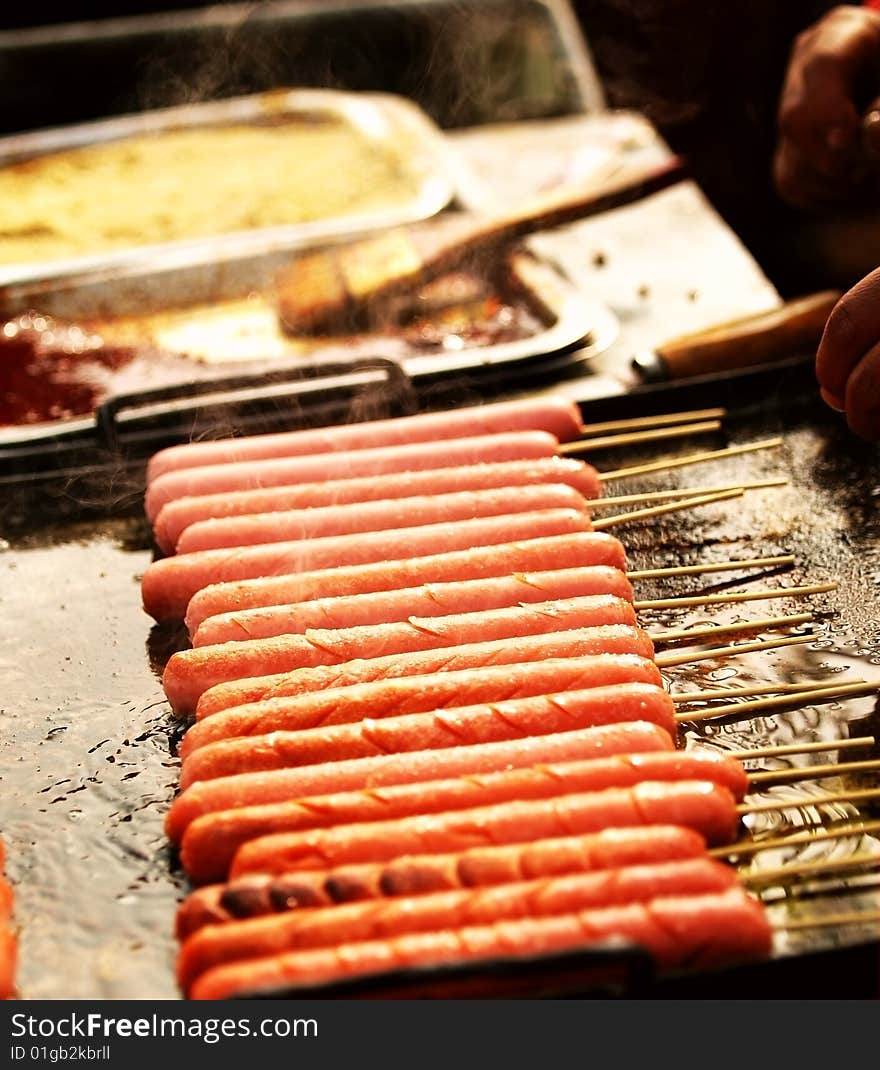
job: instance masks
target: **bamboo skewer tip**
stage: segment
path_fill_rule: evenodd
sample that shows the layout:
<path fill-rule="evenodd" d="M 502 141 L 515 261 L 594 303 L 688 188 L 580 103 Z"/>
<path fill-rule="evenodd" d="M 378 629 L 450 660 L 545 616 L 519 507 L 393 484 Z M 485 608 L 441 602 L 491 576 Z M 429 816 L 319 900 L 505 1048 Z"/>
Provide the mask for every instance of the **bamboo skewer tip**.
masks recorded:
<path fill-rule="evenodd" d="M 828 686 L 792 693 L 791 692 L 766 698 L 733 703 L 704 710 L 674 714 L 676 721 L 680 723 L 692 723 L 721 717 L 746 715 L 747 717 L 763 711 L 811 705 L 821 702 L 833 701 L 839 698 L 855 697 L 870 694 L 878 690 L 878 683 L 866 682 L 835 686 Z"/>
<path fill-rule="evenodd" d="M 645 442 L 651 442 L 713 432 L 721 429 L 721 423 L 718 419 L 666 427 L 662 427 L 595 437 L 585 437 L 559 444 L 558 453 L 564 456 L 594 450 L 624 447 Z"/>
<path fill-rule="evenodd" d="M 712 408 L 646 416 L 591 423 L 582 425 L 580 432 L 582 436 L 588 436 L 623 431 L 646 429 L 711 419 L 723 419 L 727 414 L 726 408 Z"/>
<path fill-rule="evenodd" d="M 676 457 L 664 458 L 655 461 L 602 473 L 602 482 L 636 475 L 645 474 L 712 460 L 741 455 L 745 453 L 781 447 L 783 443 L 783 439 L 778 437 L 752 443 L 729 447 L 715 451 L 708 451 Z"/>

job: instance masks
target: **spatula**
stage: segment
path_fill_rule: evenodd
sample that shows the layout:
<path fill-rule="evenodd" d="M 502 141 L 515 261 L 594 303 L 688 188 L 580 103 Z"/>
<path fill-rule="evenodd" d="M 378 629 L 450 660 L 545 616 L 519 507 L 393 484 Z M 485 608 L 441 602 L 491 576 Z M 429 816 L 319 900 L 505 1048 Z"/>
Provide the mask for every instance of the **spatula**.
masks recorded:
<path fill-rule="evenodd" d="M 631 169 L 599 186 L 560 189 L 497 215 L 460 214 L 427 227 L 398 229 L 348 245 L 332 247 L 298 257 L 277 277 L 277 303 L 282 326 L 290 335 L 344 333 L 366 328 L 382 318 L 388 299 L 413 290 L 445 273 L 466 267 L 491 266 L 493 254 L 501 247 L 527 235 L 592 216 L 635 202 L 682 180 L 686 175 L 684 163 L 679 157 L 635 174 Z"/>

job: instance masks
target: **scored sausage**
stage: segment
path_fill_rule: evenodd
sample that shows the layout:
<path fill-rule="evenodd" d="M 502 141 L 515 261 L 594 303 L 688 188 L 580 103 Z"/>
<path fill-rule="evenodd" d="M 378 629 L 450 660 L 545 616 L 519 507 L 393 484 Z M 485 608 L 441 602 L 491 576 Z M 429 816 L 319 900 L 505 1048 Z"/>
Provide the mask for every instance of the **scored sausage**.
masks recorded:
<path fill-rule="evenodd" d="M 144 501 L 147 518 L 152 523 L 162 506 L 177 498 L 358 476 L 373 476 L 395 472 L 432 469 L 457 465 L 531 459 L 554 456 L 560 444 L 554 435 L 541 431 L 518 431 L 452 439 L 444 442 L 441 450 L 432 442 L 377 447 L 360 450 L 244 461 L 171 470 L 157 476 L 147 487 Z"/>
<path fill-rule="evenodd" d="M 552 604 L 534 601 L 503 609 L 424 617 L 413 615 L 394 624 L 332 629 L 307 629 L 305 636 L 285 636 L 285 648 L 295 652 L 302 639 L 319 645 L 324 662 L 333 663 L 333 654 L 347 652 L 346 661 L 356 657 L 373 659 L 400 649 L 440 649 L 458 639 L 461 645 L 481 639 L 488 641 L 525 635 L 531 631 L 535 636 L 549 630 L 560 630 L 570 624 L 575 627 L 596 627 L 620 624 L 635 628 L 636 614 L 631 601 L 611 595 L 586 595 L 581 598 L 561 599 Z M 265 671 L 265 664 L 260 664 L 259 675 L 247 676 L 203 689 L 196 704 L 196 718 L 209 717 L 223 709 L 291 694 L 289 670 L 275 673 Z M 175 667 L 182 663 L 198 671 L 198 655 L 186 651 L 186 658 L 175 661 Z M 225 656 L 215 647 L 196 647 L 198 652 L 214 649 L 217 657 Z M 551 616 L 542 616 L 545 604 Z M 166 663 L 166 675 L 175 656 Z M 486 630 L 473 630 L 482 623 Z M 561 615 L 552 623 L 558 608 Z M 391 599 L 398 605 L 405 599 Z"/>
<path fill-rule="evenodd" d="M 513 574 L 508 576 L 430 584 L 390 591 L 312 600 L 288 605 L 237 611 L 206 618 L 191 637 L 193 647 L 303 633 L 310 629 L 336 630 L 395 624 L 415 618 L 434 618 L 512 608 L 531 604 L 590 597 L 633 602 L 632 588 L 624 573 L 605 565 L 584 568 Z"/>
<path fill-rule="evenodd" d="M 588 512 L 575 509 L 557 509 L 464 520 L 452 525 L 444 523 L 374 532 L 289 541 L 237 548 L 198 551 L 153 561 L 143 573 L 141 586 L 144 610 L 158 621 L 183 617 L 191 598 L 200 590 L 216 582 L 246 580 L 349 565 L 362 565 L 404 558 L 430 556 L 440 552 L 590 530 L 591 523 Z"/>
<path fill-rule="evenodd" d="M 183 942 L 177 964 L 178 982 L 185 992 L 202 973 L 216 966 L 288 952 L 398 936 L 405 934 L 496 923 L 500 920 L 542 917 L 649 901 L 661 897 L 719 893 L 734 887 L 738 878 L 734 868 L 705 856 L 649 865 L 539 879 L 477 889 L 460 889 L 387 900 L 360 902 L 234 921 L 221 926 L 207 926 Z"/>
<path fill-rule="evenodd" d="M 565 761 L 627 753 L 673 750 L 671 735 L 655 724 L 643 720 L 509 740 L 406 753 L 404 757 L 394 753 L 296 768 L 280 769 L 197 782 L 175 798 L 165 818 L 165 831 L 171 840 L 178 843 L 189 824 L 201 815 L 251 805 L 275 803 L 306 796 L 442 779 L 451 776 L 482 773 L 505 768 L 520 768 L 544 762 Z"/>
<path fill-rule="evenodd" d="M 609 687 L 588 686 L 582 689 L 449 709 L 436 709 L 425 713 L 390 716 L 353 723 L 225 740 L 198 748 L 183 765 L 180 784 L 184 789 L 198 780 L 229 776 L 239 773 L 337 761 L 386 753 L 428 750 L 523 737 L 634 720 L 652 721 L 671 733 L 676 726 L 669 697 L 657 684 L 650 681 Z"/>
<path fill-rule="evenodd" d="M 435 710 L 453 705 L 457 707 L 627 682 L 642 681 L 660 686 L 660 674 L 649 655 L 629 653 L 607 654 L 607 629 L 585 629 L 583 633 L 561 633 L 557 636 L 526 637 L 514 645 L 503 641 L 497 645 L 499 658 L 518 659 L 490 665 L 485 660 L 485 643 L 442 651 L 449 659 L 446 669 L 404 676 L 396 673 L 395 662 L 407 656 L 377 659 L 388 664 L 388 673 L 376 679 L 357 682 L 359 668 L 372 663 L 350 662 L 351 679 L 345 677 L 346 666 L 297 671 L 308 684 L 300 693 L 227 710 L 200 721 L 187 732 L 178 751 L 185 764 L 197 749 L 221 740 L 333 726 Z M 313 691 L 311 683 L 317 673 L 333 672 L 337 685 Z M 517 656 L 533 642 L 535 661 L 527 662 Z"/>
<path fill-rule="evenodd" d="M 225 876 L 236 850 L 248 841 L 268 834 L 479 807 L 507 801 L 543 798 L 633 785 L 646 780 L 706 780 L 725 785 L 737 799 L 743 798 L 749 782 L 741 764 L 710 752 L 647 754 L 544 764 L 540 766 L 389 787 L 302 798 L 288 802 L 245 807 L 203 816 L 190 824 L 182 840 L 181 860 L 187 873 L 198 883 Z"/>
<path fill-rule="evenodd" d="M 303 871 L 277 876 L 254 874 L 223 884 L 206 885 L 190 893 L 176 911 L 176 937 L 182 940 L 205 925 L 302 908 L 390 896 L 420 894 L 457 888 L 480 887 L 545 877 L 694 858 L 705 854 L 706 843 L 698 833 L 683 827 L 658 825 L 638 828 L 609 829 L 596 833 L 539 840 L 532 843 L 473 848 L 460 852 L 435 855 L 411 855 L 385 863 L 360 863 L 328 870 Z"/>
<path fill-rule="evenodd" d="M 479 628 L 466 627 L 459 644 L 451 633 L 448 644 L 431 642 L 431 632 L 422 632 L 424 643 L 409 642 L 401 627 L 385 648 L 368 640 L 360 653 L 344 641 L 338 645 L 333 632 L 326 653 L 320 650 L 321 635 L 287 636 L 180 651 L 170 658 L 163 675 L 163 686 L 169 701 L 176 710 L 193 710 L 203 692 L 218 683 L 286 673 L 288 678 L 274 689 L 273 697 L 286 697 L 322 689 L 399 676 L 416 675 L 495 664 L 505 664 L 581 654 L 630 653 L 653 658 L 653 644 L 645 631 L 630 624 L 595 625 L 592 609 L 581 615 L 575 610 L 558 621 L 533 615 L 535 626 L 529 631 L 512 620 L 493 629 L 491 621 L 486 623 L 487 641 L 478 643 Z M 333 657 L 334 650 L 349 656 Z"/>
<path fill-rule="evenodd" d="M 202 521 L 191 525 L 181 536 L 177 545 L 178 553 L 350 534 L 455 522 L 483 517 L 552 509 L 586 509 L 584 497 L 567 484 L 544 483 L 518 487 L 508 487 L 365 502 L 354 505 L 341 505 L 270 512 Z"/>
<path fill-rule="evenodd" d="M 613 827 L 629 827 L 652 824 L 678 825 L 694 829 L 710 844 L 730 843 L 739 824 L 736 800 L 728 788 L 712 782 L 683 780 L 663 782 L 643 781 L 631 787 L 568 795 L 549 799 L 508 802 L 473 809 L 340 826 L 301 832 L 272 834 L 247 842 L 237 851 L 230 870 L 233 878 L 248 873 L 278 874 L 295 870 L 327 869 L 350 863 L 384 861 L 414 853 L 445 853 L 481 846 L 520 843 L 563 835 L 594 832 Z"/>
<path fill-rule="evenodd" d="M 158 546 L 166 553 L 173 552 L 183 532 L 190 526 L 200 521 L 269 512 L 350 504 L 433 494 L 440 494 L 547 483 L 566 483 L 587 499 L 602 497 L 602 485 L 596 468 L 583 461 L 567 457 L 553 456 L 527 460 L 475 464 L 299 484 L 178 498 L 162 507 L 154 519 L 153 533 Z"/>
<path fill-rule="evenodd" d="M 252 460 L 269 457 L 292 456 L 361 449 L 384 445 L 400 445 L 517 430 L 545 430 L 561 441 L 577 438 L 581 428 L 581 414 L 576 403 L 560 396 L 475 405 L 452 410 L 319 428 L 249 436 L 172 446 L 154 453 L 147 466 L 147 483 L 151 482 L 164 472 L 183 468 Z"/>
<path fill-rule="evenodd" d="M 0 1000 L 11 999 L 14 994 L 18 955 L 18 939 L 12 925 L 13 903 L 14 899 L 12 885 L 4 876 L 5 858 L 5 844 L 0 838 Z"/>
<path fill-rule="evenodd" d="M 417 558 L 346 567 L 339 567 L 233 583 L 216 583 L 195 595 L 188 606 L 185 621 L 191 636 L 206 618 L 222 613 L 268 606 L 289 604 L 336 596 L 383 592 L 439 582 L 458 582 L 502 577 L 538 570 L 553 570 L 605 566 L 624 571 L 626 567 L 626 551 L 618 539 L 605 532 L 579 532 L 442 553 Z"/>
<path fill-rule="evenodd" d="M 772 929 L 762 904 L 739 887 L 717 894 L 660 898 L 645 903 L 570 914 L 423 933 L 272 956 L 219 966 L 205 972 L 188 992 L 192 999 L 218 999 L 321 986 L 405 969 L 583 950 L 615 938 L 638 944 L 652 955 L 661 969 L 685 968 L 693 970 L 738 964 L 766 957 L 772 949 Z"/>
<path fill-rule="evenodd" d="M 636 614 L 631 602 L 611 595 L 592 595 L 546 602 L 521 603 L 511 607 L 442 616 L 420 617 L 413 615 L 398 622 L 337 629 L 307 629 L 304 635 L 288 634 L 243 642 L 198 646 L 168 660 L 163 679 L 172 705 L 180 694 L 188 704 L 197 688 L 201 692 L 196 703 L 197 720 L 232 706 L 295 693 L 299 689 L 289 670 L 266 672 L 268 660 L 257 662 L 251 677 L 241 671 L 240 651 L 268 651 L 295 662 L 293 669 L 321 664 L 338 664 L 358 658 L 371 660 L 397 653 L 441 649 L 481 641 L 488 642 L 578 628 L 607 627 L 616 624 L 636 628 Z M 220 671 L 227 682 L 204 685 L 219 671 L 211 665 L 228 662 L 233 666 L 236 679 L 228 680 L 231 673 L 224 668 Z"/>

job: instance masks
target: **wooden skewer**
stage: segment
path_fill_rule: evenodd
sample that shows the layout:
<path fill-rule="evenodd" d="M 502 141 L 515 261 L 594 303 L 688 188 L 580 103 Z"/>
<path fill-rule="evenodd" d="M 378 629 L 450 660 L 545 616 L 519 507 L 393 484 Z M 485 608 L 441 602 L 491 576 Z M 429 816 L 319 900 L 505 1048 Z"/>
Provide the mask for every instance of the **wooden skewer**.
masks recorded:
<path fill-rule="evenodd" d="M 669 667 L 698 661 L 739 655 L 752 652 L 779 648 L 784 646 L 797 645 L 815 641 L 817 635 L 809 634 L 766 641 L 761 640 L 722 647 L 715 647 L 681 653 L 674 651 L 659 654 L 654 659 L 658 667 Z"/>
<path fill-rule="evenodd" d="M 851 749 L 866 746 L 872 746 L 875 742 L 875 736 L 864 736 L 828 741 L 816 741 L 809 743 L 801 743 L 781 745 L 737 751 L 722 752 L 728 756 L 742 761 L 772 757 L 780 757 L 796 754 Z"/>
<path fill-rule="evenodd" d="M 761 840 L 748 839 L 721 847 L 712 848 L 706 853 L 713 857 L 744 856 L 771 849 L 782 849 L 803 844 L 853 836 L 861 836 L 880 831 L 880 820 L 862 822 L 852 822 L 833 828 L 825 828 L 809 830 L 786 836 L 778 836 Z"/>
<path fill-rule="evenodd" d="M 755 813 L 823 805 L 840 802 L 846 802 L 865 801 L 880 798 L 880 789 L 863 789 L 822 796 L 808 796 L 795 800 L 783 800 L 761 803 L 742 804 L 737 807 L 737 811 L 741 816 Z"/>
<path fill-rule="evenodd" d="M 875 682 L 864 682 L 837 686 L 820 688 L 730 704 L 697 711 L 676 713 L 674 718 L 680 723 L 694 723 L 715 718 L 744 715 L 748 719 L 763 711 L 810 705 L 842 698 L 875 693 L 880 685 Z"/>
<path fill-rule="evenodd" d="M 710 408 L 705 409 L 638 417 L 589 424 L 581 426 L 581 435 L 588 436 L 649 428 L 709 419 L 722 419 L 728 414 L 725 408 Z"/>
<path fill-rule="evenodd" d="M 776 927 L 788 930 L 803 930 L 818 927 L 830 927 L 839 928 L 847 925 L 874 924 L 880 921 L 880 911 L 865 911 L 823 915 L 805 919 L 790 919 L 784 921 Z"/>
<path fill-rule="evenodd" d="M 880 854 L 876 853 L 861 852 L 847 858 L 822 860 L 789 865 L 775 869 L 769 869 L 763 872 L 750 872 L 741 875 L 741 880 L 752 886 L 786 885 L 793 879 L 832 875 L 843 870 L 858 869 L 868 865 L 880 866 Z"/>
<path fill-rule="evenodd" d="M 749 780 L 751 785 L 778 784 L 807 779 L 820 779 L 849 773 L 869 771 L 880 769 L 880 760 L 868 760 L 864 761 L 837 763 L 829 763 L 776 770 L 749 772 Z"/>
<path fill-rule="evenodd" d="M 630 580 L 657 578 L 669 576 L 696 575 L 705 573 L 731 571 L 749 568 L 764 568 L 789 566 L 795 564 L 795 557 L 791 555 L 782 555 L 777 557 L 755 558 L 738 561 L 731 561 L 637 570 L 628 571 L 627 575 Z"/>
<path fill-rule="evenodd" d="M 768 694 L 779 694 L 797 692 L 807 692 L 827 688 L 843 686 L 839 680 L 832 683 L 769 683 L 736 687 L 720 687 L 702 691 L 686 692 L 677 693 L 670 696 L 674 703 L 683 703 L 700 702 L 716 699 L 727 699 L 733 696 L 745 697 Z M 862 679 L 845 681 L 845 683 L 864 683 Z"/>
<path fill-rule="evenodd" d="M 742 602 L 776 598 L 799 597 L 836 590 L 839 585 L 835 582 L 823 583 L 740 593 L 710 594 L 670 598 L 637 600 L 633 604 L 636 609 L 663 608 L 670 608 L 717 604 L 733 604 Z"/>
<path fill-rule="evenodd" d="M 718 419 L 681 425 L 599 437 L 578 439 L 560 444 L 557 451 L 560 455 L 564 456 L 602 449 L 622 447 L 658 440 L 671 439 L 717 431 L 721 429 L 721 423 Z"/>
<path fill-rule="evenodd" d="M 666 458 L 643 464 L 602 473 L 602 483 L 612 480 L 686 466 L 696 463 L 740 455 L 750 452 L 781 447 L 783 441 L 781 437 L 718 450 L 685 455 L 680 457 Z"/>
<path fill-rule="evenodd" d="M 723 625 L 712 625 L 650 633 L 651 638 L 655 644 L 697 640 L 713 637 L 748 632 L 756 632 L 794 626 L 812 621 L 813 614 L 809 612 L 799 614 L 759 619 Z"/>
<path fill-rule="evenodd" d="M 696 507 L 736 497 L 741 497 L 745 491 L 741 486 L 731 490 L 681 499 L 673 502 L 609 516 L 594 522 L 593 526 L 595 531 L 601 531 L 620 524 Z"/>
<path fill-rule="evenodd" d="M 741 483 L 665 490 L 587 499 L 584 504 L 591 510 L 602 509 L 627 504 L 636 504 L 644 502 L 668 500 L 739 489 L 745 490 L 777 487 L 789 484 L 787 478 L 775 478 Z"/>

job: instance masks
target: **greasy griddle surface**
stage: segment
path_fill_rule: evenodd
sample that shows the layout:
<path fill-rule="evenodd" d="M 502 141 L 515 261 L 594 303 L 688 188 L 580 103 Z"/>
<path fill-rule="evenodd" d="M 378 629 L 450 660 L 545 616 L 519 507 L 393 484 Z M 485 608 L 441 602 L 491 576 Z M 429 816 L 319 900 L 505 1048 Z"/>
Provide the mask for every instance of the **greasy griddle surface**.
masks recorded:
<path fill-rule="evenodd" d="M 175 791 L 179 767 L 173 752 L 179 727 L 164 700 L 159 681 L 161 662 L 182 638 L 154 627 L 141 610 L 138 579 L 151 558 L 147 528 L 139 518 L 52 528 L 18 537 L 0 553 L 0 669 L 4 682 L 0 763 L 4 835 L 21 931 L 20 991 L 23 998 L 175 998 L 173 916 L 186 887 L 163 833 L 162 820 Z M 782 433 L 784 448 L 615 485 L 618 493 L 647 487 L 706 484 L 787 474 L 791 486 L 757 492 L 734 504 L 721 503 L 696 513 L 619 529 L 635 566 L 792 552 L 799 561 L 795 570 L 767 578 L 769 584 L 839 580 L 840 590 L 811 600 L 820 617 L 817 641 L 809 646 L 667 672 L 673 690 L 750 681 L 827 679 L 837 673 L 880 679 L 880 462 L 876 448 L 860 444 L 820 405 L 789 407 L 774 402 L 765 410 L 728 423 L 733 442 Z M 866 734 L 880 730 L 873 698 L 863 698 L 700 731 L 715 746 L 724 748 Z M 843 786 L 832 780 L 774 789 L 772 795 L 815 797 L 816 807 L 761 819 L 758 829 L 856 816 L 852 805 L 821 806 L 821 796 Z M 776 602 L 643 618 L 649 626 L 797 613 L 803 602 Z M 830 910 L 877 909 L 876 886 L 860 893 L 800 897 L 774 907 L 773 917 Z M 875 927 L 816 930 L 779 945 L 778 954 L 827 949 L 878 938 Z M 639 585 L 639 597 L 701 589 L 720 578 L 692 579 Z M 853 838 L 803 852 L 809 858 L 845 855 L 877 844 Z M 634 452 L 596 457 L 605 470 L 649 455 Z M 768 853 L 752 865 L 779 865 L 780 855 Z M 703 439 L 680 446 L 681 451 L 710 445 Z M 744 587 L 722 576 L 717 586 Z"/>

